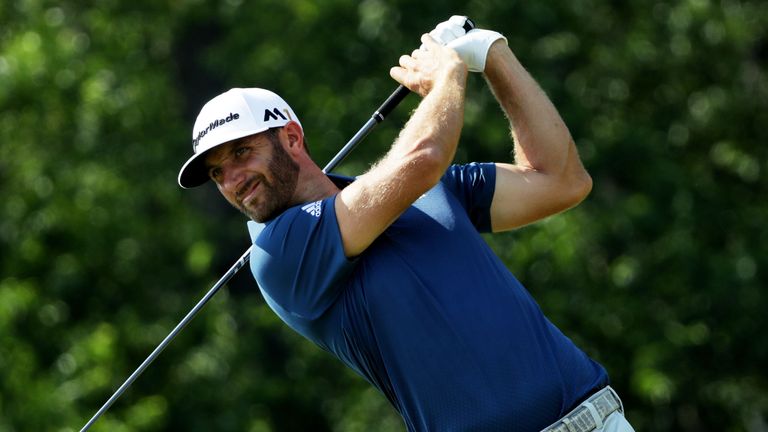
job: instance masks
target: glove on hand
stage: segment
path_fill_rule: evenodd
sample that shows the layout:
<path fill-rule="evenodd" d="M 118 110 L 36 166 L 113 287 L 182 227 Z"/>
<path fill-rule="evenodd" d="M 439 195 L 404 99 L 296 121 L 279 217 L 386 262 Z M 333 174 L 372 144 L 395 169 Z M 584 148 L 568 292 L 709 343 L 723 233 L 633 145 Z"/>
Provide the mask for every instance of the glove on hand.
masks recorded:
<path fill-rule="evenodd" d="M 486 58 L 491 45 L 498 39 L 504 39 L 506 43 L 506 38 L 498 32 L 480 29 L 474 29 L 466 32 L 464 25 L 468 19 L 466 16 L 458 16 L 454 15 L 448 20 L 440 23 L 428 34 L 439 43 L 447 46 L 455 50 L 471 72 L 483 72 L 485 68 Z"/>
<path fill-rule="evenodd" d="M 440 23 L 429 33 L 432 38 L 442 45 L 446 45 L 450 42 L 466 34 L 464 26 L 468 19 L 466 16 L 453 16 L 448 20 Z"/>
<path fill-rule="evenodd" d="M 473 29 L 466 33 L 466 35 L 459 37 L 448 42 L 447 46 L 454 49 L 467 66 L 469 71 L 474 72 L 483 72 L 485 68 L 486 60 L 488 52 L 492 44 L 498 40 L 503 38 L 506 44 L 506 38 L 501 34 L 495 31 L 480 29 Z"/>

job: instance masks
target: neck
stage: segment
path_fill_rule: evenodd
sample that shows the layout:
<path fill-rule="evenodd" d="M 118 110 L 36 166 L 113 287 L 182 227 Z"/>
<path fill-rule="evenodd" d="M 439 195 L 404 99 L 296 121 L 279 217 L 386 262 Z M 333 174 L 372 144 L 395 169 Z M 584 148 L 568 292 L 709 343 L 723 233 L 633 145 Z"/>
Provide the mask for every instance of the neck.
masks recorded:
<path fill-rule="evenodd" d="M 340 190 L 314 163 L 312 167 L 301 167 L 294 197 L 294 203 L 301 203 L 320 200 L 331 196 Z"/>

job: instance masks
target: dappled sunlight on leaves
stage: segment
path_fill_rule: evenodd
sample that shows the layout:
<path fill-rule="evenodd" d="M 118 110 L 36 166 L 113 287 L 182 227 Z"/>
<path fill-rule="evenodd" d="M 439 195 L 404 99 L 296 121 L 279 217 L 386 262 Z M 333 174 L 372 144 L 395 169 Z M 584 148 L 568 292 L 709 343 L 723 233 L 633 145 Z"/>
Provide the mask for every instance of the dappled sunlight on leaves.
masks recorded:
<path fill-rule="evenodd" d="M 0 430 L 78 430 L 249 244 L 243 218 L 218 196 L 213 186 L 184 192 L 175 185 L 177 170 L 189 153 L 191 125 L 205 100 L 230 87 L 266 86 L 282 94 L 301 118 L 313 157 L 322 165 L 347 141 L 394 88 L 388 69 L 419 45 L 419 36 L 450 15 L 466 12 L 481 26 L 504 32 L 518 57 L 560 109 L 594 182 L 592 194 L 578 207 L 520 230 L 484 237 L 560 329 L 607 368 L 638 431 L 763 430 L 768 422 L 768 347 L 759 337 L 767 332 L 768 241 L 768 133 L 768 5 L 757 1 L 609 2 L 594 0 L 558 3 L 482 0 L 441 2 L 272 0 L 261 2 L 199 0 L 127 2 L 108 0 L 90 6 L 73 2 L 11 1 L 0 8 Z M 231 281 L 92 430 L 396 431 L 405 427 L 385 398 L 352 372 L 283 325 L 266 306 L 246 268 Z M 469 76 L 464 128 L 457 161 L 512 161 L 509 129 L 481 75 Z M 385 152 L 419 100 L 412 94 L 337 170 L 347 175 L 361 174 Z"/>

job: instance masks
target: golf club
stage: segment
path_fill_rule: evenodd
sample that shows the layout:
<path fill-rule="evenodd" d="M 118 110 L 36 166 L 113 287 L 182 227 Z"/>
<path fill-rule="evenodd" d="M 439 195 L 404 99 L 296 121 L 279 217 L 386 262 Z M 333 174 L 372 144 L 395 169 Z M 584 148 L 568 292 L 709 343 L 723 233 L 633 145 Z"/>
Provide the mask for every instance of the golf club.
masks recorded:
<path fill-rule="evenodd" d="M 130 376 L 125 381 L 84 426 L 80 431 L 83 432 L 88 430 L 100 416 L 104 414 L 110 407 L 161 353 L 187 324 L 191 321 L 210 299 L 243 267 L 247 264 L 250 258 L 251 248 L 248 248 L 245 252 L 213 286 L 205 295 L 176 326 Z M 367 136 L 374 126 L 381 122 L 408 94 L 409 90 L 401 85 L 374 113 L 364 125 L 345 145 L 327 165 L 323 168 L 323 172 L 330 172 Z"/>
<path fill-rule="evenodd" d="M 213 286 L 205 295 L 187 314 L 128 378 L 123 383 L 83 427 L 80 432 L 87 431 L 111 406 L 161 353 L 187 324 L 194 318 L 210 299 L 243 267 L 249 262 L 251 253 L 251 246 L 243 254 Z M 327 173 L 333 170 L 370 132 L 376 125 L 384 120 L 391 112 L 411 92 L 401 84 L 382 104 L 373 114 L 370 118 L 323 169 L 323 172 Z M 464 28 L 468 31 L 474 28 L 474 23 L 467 18 Z"/>

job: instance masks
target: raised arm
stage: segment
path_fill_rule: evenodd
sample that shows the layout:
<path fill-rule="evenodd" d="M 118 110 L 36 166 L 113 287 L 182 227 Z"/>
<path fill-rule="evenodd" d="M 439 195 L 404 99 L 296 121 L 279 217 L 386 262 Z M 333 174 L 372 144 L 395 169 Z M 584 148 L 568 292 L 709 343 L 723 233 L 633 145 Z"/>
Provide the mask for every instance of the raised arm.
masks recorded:
<path fill-rule="evenodd" d="M 386 155 L 366 173 L 340 192 L 335 201 L 335 208 L 346 256 L 352 257 L 360 254 L 401 214 L 419 197 L 437 183 L 453 159 L 463 123 L 464 97 L 467 75 L 467 67 L 453 50 L 439 45 L 429 35 L 424 35 L 422 48 L 400 58 L 400 66 L 392 68 L 390 74 L 396 80 L 423 97 L 419 105 Z"/>
<path fill-rule="evenodd" d="M 495 96 L 509 120 L 514 144 L 514 163 L 497 163 L 496 189 L 491 208 L 492 230 L 503 231 L 525 225 L 574 206 L 583 200 L 591 190 L 592 184 L 591 179 L 581 163 L 573 140 L 563 120 L 547 96 L 521 64 L 503 40 L 498 40 L 489 49 L 485 71 L 485 76 Z"/>

